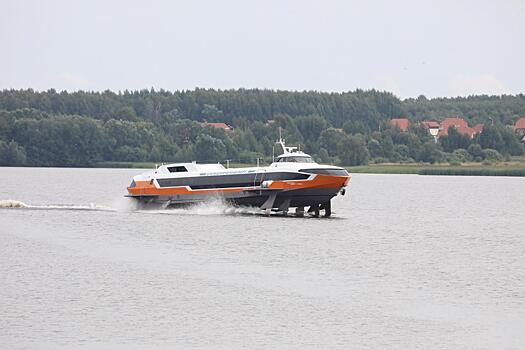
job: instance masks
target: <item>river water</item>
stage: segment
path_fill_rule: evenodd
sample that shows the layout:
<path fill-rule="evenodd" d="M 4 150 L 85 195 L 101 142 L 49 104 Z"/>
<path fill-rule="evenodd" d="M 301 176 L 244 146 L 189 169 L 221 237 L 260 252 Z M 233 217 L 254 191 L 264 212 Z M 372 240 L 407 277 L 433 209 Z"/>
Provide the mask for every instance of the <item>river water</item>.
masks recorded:
<path fill-rule="evenodd" d="M 0 168 L 0 270 L 0 349 L 234 349 L 239 348 L 440 349 L 525 349 L 525 178 L 481 177 L 440 177 L 409 175 L 353 175 L 346 196 L 333 199 L 333 219 L 266 217 L 253 210 L 231 208 L 217 201 L 189 209 L 138 211 L 123 196 L 132 176 L 142 170 L 108 169 Z M 23 208 L 4 208 L 16 204 Z"/>

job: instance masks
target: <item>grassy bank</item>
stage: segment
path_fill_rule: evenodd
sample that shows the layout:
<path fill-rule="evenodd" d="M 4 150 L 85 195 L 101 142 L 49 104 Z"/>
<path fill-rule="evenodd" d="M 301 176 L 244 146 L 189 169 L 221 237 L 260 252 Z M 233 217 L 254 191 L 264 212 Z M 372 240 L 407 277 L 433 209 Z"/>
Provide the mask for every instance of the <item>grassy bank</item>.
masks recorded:
<path fill-rule="evenodd" d="M 155 168 L 156 163 L 148 162 L 122 162 L 110 161 L 106 161 L 104 162 L 100 162 L 96 163 L 93 167 L 98 168 L 147 168 L 151 169 Z"/>
<path fill-rule="evenodd" d="M 388 174 L 408 174 L 431 175 L 469 176 L 525 176 L 525 163 L 517 162 L 502 163 L 491 165 L 484 165 L 480 163 L 469 163 L 458 166 L 453 166 L 446 164 L 429 165 L 421 164 L 382 164 L 363 166 L 346 167 L 350 173 L 365 173 Z"/>
<path fill-rule="evenodd" d="M 351 173 L 361 173 L 384 174 L 417 174 L 424 167 L 417 164 L 402 164 L 404 165 L 396 164 L 379 164 L 377 165 L 370 165 L 356 166 L 344 167 Z"/>
<path fill-rule="evenodd" d="M 437 175 L 460 176 L 504 176 L 525 177 L 525 168 L 521 169 L 517 168 L 480 168 L 451 167 L 447 168 L 426 168 L 419 171 L 419 175 Z"/>

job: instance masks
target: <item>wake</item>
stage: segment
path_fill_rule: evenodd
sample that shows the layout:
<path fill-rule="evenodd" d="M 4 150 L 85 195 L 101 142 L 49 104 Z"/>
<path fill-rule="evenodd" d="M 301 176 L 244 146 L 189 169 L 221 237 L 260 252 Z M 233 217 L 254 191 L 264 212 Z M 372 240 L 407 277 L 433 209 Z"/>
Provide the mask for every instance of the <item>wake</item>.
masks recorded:
<path fill-rule="evenodd" d="M 44 210 L 80 210 L 103 211 L 117 211 L 113 208 L 99 205 L 92 203 L 88 205 L 55 204 L 35 205 L 28 204 L 21 201 L 8 199 L 9 200 L 0 200 L 0 209 L 21 209 Z"/>
<path fill-rule="evenodd" d="M 235 206 L 219 198 L 216 198 L 182 207 L 171 207 L 161 204 L 144 206 L 139 203 L 128 198 L 119 198 L 109 206 L 92 203 L 87 205 L 71 204 L 49 204 L 35 205 L 12 199 L 0 200 L 0 210 L 50 210 L 73 211 L 91 211 L 121 213 L 164 215 L 185 216 L 189 215 L 202 216 L 251 216 L 282 217 L 281 213 L 272 212 L 268 212 L 256 207 L 241 207 Z M 312 217 L 305 213 L 304 217 Z M 294 214 L 287 217 L 296 217 Z"/>
<path fill-rule="evenodd" d="M 235 207 L 219 199 L 213 199 L 209 201 L 194 204 L 184 207 L 168 207 L 164 205 L 149 206 L 145 207 L 129 199 L 118 199 L 109 206 L 92 203 L 87 205 L 71 204 L 49 204 L 35 205 L 16 200 L 8 199 L 6 200 L 0 200 L 0 209 L 37 210 L 53 210 L 76 211 L 102 211 L 107 212 L 134 213 L 178 215 L 198 215 L 202 216 L 223 215 L 257 215 L 262 213 L 261 209 L 250 207 Z"/>

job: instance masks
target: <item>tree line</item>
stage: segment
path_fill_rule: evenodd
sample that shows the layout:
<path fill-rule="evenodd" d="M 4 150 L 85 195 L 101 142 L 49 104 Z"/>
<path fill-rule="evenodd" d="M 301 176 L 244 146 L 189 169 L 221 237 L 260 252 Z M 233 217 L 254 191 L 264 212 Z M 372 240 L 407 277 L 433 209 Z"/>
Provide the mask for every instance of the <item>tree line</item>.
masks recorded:
<path fill-rule="evenodd" d="M 213 162 L 229 160 L 235 162 L 254 163 L 257 157 L 269 162 L 274 149 L 279 127 L 288 144 L 300 144 L 303 150 L 322 162 L 346 165 L 357 165 L 372 162 L 439 162 L 494 161 L 525 153 L 518 138 L 507 125 L 525 114 L 525 96 L 475 96 L 464 98 L 428 99 L 423 96 L 413 99 L 401 100 L 387 92 L 358 90 L 344 93 L 300 92 L 249 89 L 227 90 L 199 89 L 175 92 L 149 90 L 116 92 L 59 92 L 52 90 L 39 92 L 30 90 L 0 90 L 0 165 L 63 166 L 91 166 L 102 161 L 151 162 L 190 161 Z M 460 116 L 472 123 L 485 123 L 485 129 L 472 140 L 452 129 L 436 144 L 426 129 L 418 125 L 417 120 L 440 119 L 448 116 Z M 388 123 L 392 117 L 409 117 L 414 122 L 408 132 L 402 132 Z M 229 123 L 236 129 L 232 133 L 204 125 L 203 121 Z"/>

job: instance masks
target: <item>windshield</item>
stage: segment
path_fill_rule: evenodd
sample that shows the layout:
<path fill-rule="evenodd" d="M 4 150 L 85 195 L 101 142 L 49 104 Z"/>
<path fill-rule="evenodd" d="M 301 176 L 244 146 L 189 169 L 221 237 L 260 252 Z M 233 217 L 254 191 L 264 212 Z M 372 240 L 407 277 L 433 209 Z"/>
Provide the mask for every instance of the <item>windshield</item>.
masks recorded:
<path fill-rule="evenodd" d="M 282 157 L 277 159 L 277 162 L 288 162 L 307 163 L 314 163 L 314 162 L 312 158 L 308 156 L 289 156 L 285 157 Z"/>

